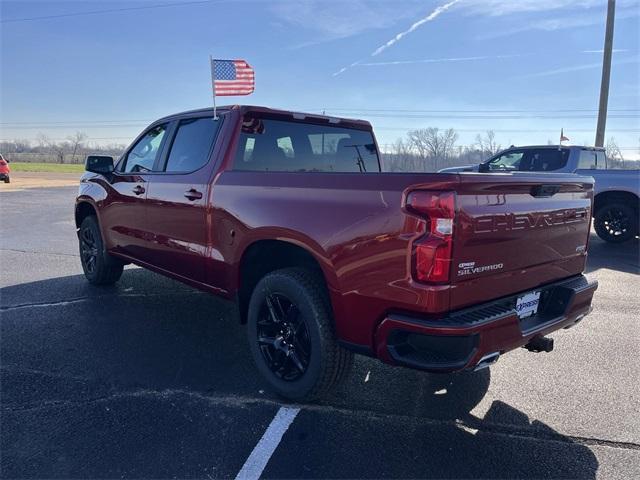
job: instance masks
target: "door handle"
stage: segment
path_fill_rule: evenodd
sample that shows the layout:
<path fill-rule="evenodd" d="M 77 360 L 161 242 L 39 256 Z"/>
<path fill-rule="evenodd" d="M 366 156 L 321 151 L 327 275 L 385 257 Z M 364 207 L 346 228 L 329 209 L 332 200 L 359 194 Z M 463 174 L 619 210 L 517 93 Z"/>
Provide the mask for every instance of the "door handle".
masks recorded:
<path fill-rule="evenodd" d="M 146 192 L 145 188 L 140 185 L 138 185 L 132 189 L 133 193 L 137 195 L 140 195 Z"/>
<path fill-rule="evenodd" d="M 193 188 L 191 188 L 191 189 L 185 192 L 184 195 L 186 198 L 192 201 L 203 198 L 202 197 L 202 193 L 198 191 Z"/>

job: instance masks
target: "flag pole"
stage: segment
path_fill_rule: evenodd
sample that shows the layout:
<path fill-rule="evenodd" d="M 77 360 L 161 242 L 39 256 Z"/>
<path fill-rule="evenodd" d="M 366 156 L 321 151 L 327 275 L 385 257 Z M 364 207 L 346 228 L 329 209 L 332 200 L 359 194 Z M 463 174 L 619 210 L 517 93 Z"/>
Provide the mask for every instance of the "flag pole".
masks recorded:
<path fill-rule="evenodd" d="M 564 138 L 563 128 L 561 128 L 560 138 L 558 150 L 560 151 L 562 148 L 562 143 Z"/>
<path fill-rule="evenodd" d="M 211 55 L 209 55 L 209 61 L 211 72 L 212 86 L 213 102 L 214 120 L 218 119 L 217 115 L 216 102 L 215 80 L 215 69 L 213 64 L 213 60 Z"/>

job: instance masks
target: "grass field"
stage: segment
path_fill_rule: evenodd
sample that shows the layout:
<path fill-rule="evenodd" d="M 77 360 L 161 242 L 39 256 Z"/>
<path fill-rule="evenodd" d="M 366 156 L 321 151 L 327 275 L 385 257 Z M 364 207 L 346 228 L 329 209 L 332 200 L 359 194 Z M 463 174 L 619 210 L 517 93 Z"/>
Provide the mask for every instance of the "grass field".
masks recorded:
<path fill-rule="evenodd" d="M 10 167 L 12 172 L 43 172 L 66 173 L 82 173 L 84 170 L 84 164 L 67 164 L 41 163 L 11 162 Z"/>

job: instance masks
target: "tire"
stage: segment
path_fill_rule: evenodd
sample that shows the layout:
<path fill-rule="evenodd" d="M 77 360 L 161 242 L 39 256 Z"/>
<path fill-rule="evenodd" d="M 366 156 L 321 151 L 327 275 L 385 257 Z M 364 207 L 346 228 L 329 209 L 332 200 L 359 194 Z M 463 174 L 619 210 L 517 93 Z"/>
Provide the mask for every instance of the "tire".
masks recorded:
<path fill-rule="evenodd" d="M 634 238 L 638 231 L 638 211 L 631 206 L 621 202 L 613 202 L 604 205 L 597 210 L 594 219 L 594 227 L 598 236 L 603 240 L 612 243 L 621 243 Z"/>
<path fill-rule="evenodd" d="M 10 183 L 10 179 L 11 178 L 7 177 L 4 179 L 4 183 Z"/>
<path fill-rule="evenodd" d="M 92 285 L 111 285 L 118 281 L 122 274 L 124 266 L 122 262 L 107 253 L 104 244 L 96 217 L 92 215 L 85 218 L 82 222 L 78 233 L 80 257 L 85 277 Z"/>
<path fill-rule="evenodd" d="M 326 396 L 346 378 L 353 362 L 353 354 L 340 346 L 337 342 L 329 300 L 324 283 L 314 274 L 304 269 L 290 268 L 269 273 L 258 282 L 251 296 L 248 309 L 247 330 L 251 352 L 258 370 L 279 395 L 293 401 L 310 401 Z M 275 323 L 273 313 L 280 320 Z"/>

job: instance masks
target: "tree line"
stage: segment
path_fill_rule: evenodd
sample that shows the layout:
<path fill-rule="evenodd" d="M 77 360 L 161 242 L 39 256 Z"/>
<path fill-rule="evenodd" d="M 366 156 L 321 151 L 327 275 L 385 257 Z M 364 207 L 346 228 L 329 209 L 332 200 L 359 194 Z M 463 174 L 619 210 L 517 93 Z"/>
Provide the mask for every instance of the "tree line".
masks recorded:
<path fill-rule="evenodd" d="M 456 145 L 459 136 L 453 128 L 442 130 L 436 127 L 428 127 L 409 131 L 405 137 L 398 138 L 384 155 L 385 165 L 389 171 L 435 172 L 442 168 L 467 165 L 477 164 L 490 158 L 508 146 L 502 146 L 496 139 L 494 130 L 488 130 L 482 134 L 477 134 L 473 145 Z M 609 137 L 605 148 L 609 166 L 616 168 L 640 168 L 639 161 L 625 161 L 623 154 L 614 137 Z M 548 145 L 558 144 L 551 140 L 547 140 Z"/>
<path fill-rule="evenodd" d="M 428 127 L 408 131 L 404 137 L 399 138 L 393 143 L 383 148 L 382 154 L 386 170 L 398 172 L 434 172 L 447 167 L 476 164 L 486 160 L 505 148 L 497 141 L 495 132 L 491 130 L 476 135 L 474 144 L 468 145 L 458 145 L 459 134 L 453 128 L 443 129 L 435 127 Z M 88 136 L 83 132 L 79 131 L 61 140 L 55 141 L 41 133 L 36 136 L 35 141 L 23 140 L 0 141 L 0 152 L 11 161 L 59 163 L 83 163 L 87 154 L 92 153 L 108 155 L 119 157 L 127 146 L 121 143 L 101 144 L 88 141 Z M 623 154 L 614 137 L 610 137 L 605 148 L 610 166 L 626 168 L 638 168 L 638 161 L 626 162 Z M 549 139 L 547 144 L 554 144 Z"/>
<path fill-rule="evenodd" d="M 119 156 L 127 146 L 119 143 L 101 144 L 93 142 L 88 142 L 88 136 L 83 132 L 77 132 L 61 140 L 54 140 L 43 134 L 38 134 L 34 141 L 17 139 L 8 141 L 0 141 L 0 151 L 9 161 L 26 162 L 67 163 L 83 163 L 87 154 L 94 153 L 115 156 Z"/>
<path fill-rule="evenodd" d="M 474 145 L 468 146 L 460 146 L 456 144 L 459 137 L 457 132 L 452 128 L 442 130 L 436 127 L 429 127 L 409 131 L 404 138 L 398 138 L 390 147 L 390 151 L 385 154 L 385 164 L 390 171 L 415 171 L 434 172 L 447 167 L 479 163 L 500 151 L 502 147 L 496 140 L 495 132 L 490 130 L 482 134 L 477 134 Z"/>

